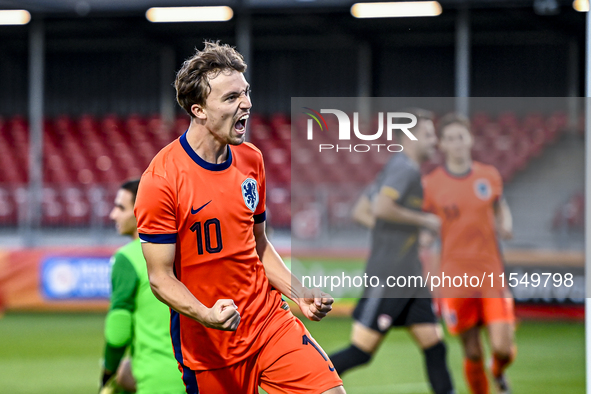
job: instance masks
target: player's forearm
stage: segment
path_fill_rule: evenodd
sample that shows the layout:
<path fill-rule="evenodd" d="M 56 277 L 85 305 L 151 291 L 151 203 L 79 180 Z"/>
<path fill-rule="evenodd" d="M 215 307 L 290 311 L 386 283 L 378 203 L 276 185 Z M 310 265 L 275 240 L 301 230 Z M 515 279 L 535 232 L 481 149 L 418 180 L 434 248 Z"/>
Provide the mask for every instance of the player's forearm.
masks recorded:
<path fill-rule="evenodd" d="M 375 223 L 375 219 L 372 211 L 371 202 L 367 196 L 362 195 L 359 200 L 354 207 L 351 215 L 354 221 L 370 229 L 374 227 Z"/>
<path fill-rule="evenodd" d="M 373 215 L 372 216 L 371 211 L 362 211 L 364 212 L 358 211 L 354 211 L 352 217 L 357 223 L 365 227 L 370 229 L 374 227 L 375 223 L 375 219 Z"/>
<path fill-rule="evenodd" d="M 502 231 L 506 233 L 512 233 L 512 219 L 510 216 L 508 217 L 504 215 L 497 215 L 497 220 L 496 220 L 498 228 Z"/>
<path fill-rule="evenodd" d="M 379 207 L 373 211 L 376 219 L 379 219 L 394 223 L 403 224 L 413 225 L 419 227 L 425 226 L 425 214 L 421 212 L 416 211 L 406 208 L 400 206 L 396 204 L 396 206 L 393 202 L 391 207 Z"/>
<path fill-rule="evenodd" d="M 184 284 L 179 281 L 174 274 L 173 268 L 175 259 L 176 249 L 176 244 L 158 244 L 146 242 L 142 244 L 142 249 L 147 265 L 150 286 L 156 298 L 178 312 L 204 324 L 204 318 L 208 310 L 187 288 Z"/>
<path fill-rule="evenodd" d="M 103 377 L 103 385 L 108 379 L 117 369 L 125 353 L 127 346 L 123 346 L 117 347 L 111 345 L 107 343 L 105 346 L 104 354 Z"/>
<path fill-rule="evenodd" d="M 166 273 L 150 273 L 149 278 L 151 288 L 156 298 L 174 310 L 199 322 L 204 325 L 204 319 L 207 314 L 209 309 L 198 300 L 187 288 L 182 282 Z"/>
<path fill-rule="evenodd" d="M 390 222 L 400 224 L 415 225 L 413 226 L 422 227 L 426 226 L 427 218 L 428 215 L 420 211 L 415 211 L 400 205 L 388 195 L 384 193 L 378 193 L 372 206 L 372 213 L 376 220 L 379 219 Z"/>
<path fill-rule="evenodd" d="M 512 232 L 513 226 L 512 216 L 509 208 L 508 205 L 504 199 L 501 203 L 501 208 L 499 214 L 501 224 L 504 229 L 509 232 Z"/>
<path fill-rule="evenodd" d="M 502 239 L 508 239 L 512 238 L 513 224 L 511 212 L 507 203 L 505 199 L 503 198 L 496 204 L 495 209 L 495 216 L 497 228 Z"/>
<path fill-rule="evenodd" d="M 271 285 L 280 292 L 292 300 L 302 297 L 304 288 L 301 283 L 291 272 L 287 267 L 271 243 L 267 241 L 259 254 L 259 256 L 264 266 L 266 275 Z"/>
<path fill-rule="evenodd" d="M 357 219 L 356 217 L 356 222 L 361 225 L 369 229 L 372 229 L 375 225 L 375 218 L 371 217 L 363 217 L 365 218 Z"/>
<path fill-rule="evenodd" d="M 263 264 L 267 278 L 273 287 L 286 296 L 296 302 L 304 296 L 305 289 L 301 283 L 291 272 L 287 267 L 271 243 L 268 241 L 265 230 L 265 222 L 256 224 L 253 230 L 256 243 L 256 250 L 260 260 Z"/>

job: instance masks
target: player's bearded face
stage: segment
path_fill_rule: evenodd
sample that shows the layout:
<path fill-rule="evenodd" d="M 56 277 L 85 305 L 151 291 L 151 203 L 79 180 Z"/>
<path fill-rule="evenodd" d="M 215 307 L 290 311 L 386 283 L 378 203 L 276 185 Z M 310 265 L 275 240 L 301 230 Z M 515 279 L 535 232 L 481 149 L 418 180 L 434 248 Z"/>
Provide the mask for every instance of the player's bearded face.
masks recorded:
<path fill-rule="evenodd" d="M 447 158 L 458 160 L 465 160 L 470 158 L 470 154 L 473 142 L 470 132 L 462 125 L 453 123 L 443 129 L 440 145 L 441 149 Z"/>
<path fill-rule="evenodd" d="M 206 126 L 215 137 L 224 144 L 237 145 L 244 142 L 247 122 L 252 104 L 250 98 L 250 88 L 242 73 L 233 70 L 221 72 L 216 76 L 208 81 L 212 89 L 206 100 L 205 111 L 207 117 Z"/>
<path fill-rule="evenodd" d="M 133 194 L 129 191 L 124 189 L 120 189 L 117 194 L 115 200 L 115 205 L 110 214 L 110 217 L 115 223 L 117 231 L 122 235 L 133 235 L 137 228 L 137 222 L 134 213 Z"/>

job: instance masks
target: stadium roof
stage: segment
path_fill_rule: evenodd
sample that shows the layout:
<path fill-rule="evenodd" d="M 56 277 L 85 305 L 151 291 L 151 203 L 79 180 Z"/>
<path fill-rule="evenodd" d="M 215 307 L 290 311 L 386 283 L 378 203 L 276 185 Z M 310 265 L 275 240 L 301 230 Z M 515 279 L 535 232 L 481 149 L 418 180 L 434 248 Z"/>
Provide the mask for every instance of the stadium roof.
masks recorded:
<path fill-rule="evenodd" d="M 0 9 L 26 9 L 33 12 L 52 14 L 72 13 L 82 15 L 86 15 L 91 12 L 142 12 L 151 7 L 160 6 L 185 6 L 208 5 L 226 5 L 236 9 L 242 8 L 251 9 L 286 9 L 309 8 L 347 8 L 356 2 L 367 2 L 372 0 L 241 0 L 118 0 L 0 0 Z M 535 3 L 558 5 L 571 7 L 572 0 L 438 0 L 444 8 L 456 8 L 467 5 L 471 8 L 525 7 L 531 7 Z"/>

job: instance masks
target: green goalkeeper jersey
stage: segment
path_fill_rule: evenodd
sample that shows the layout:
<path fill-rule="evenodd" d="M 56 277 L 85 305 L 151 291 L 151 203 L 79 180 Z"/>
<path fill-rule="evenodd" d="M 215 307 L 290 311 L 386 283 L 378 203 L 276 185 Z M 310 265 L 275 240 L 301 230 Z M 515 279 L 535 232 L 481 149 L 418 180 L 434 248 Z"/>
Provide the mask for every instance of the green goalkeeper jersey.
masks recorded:
<path fill-rule="evenodd" d="M 112 274 L 112 290 L 111 303 L 105 324 L 105 370 L 116 371 L 126 348 L 130 347 L 132 371 L 137 383 L 137 394 L 170 394 L 185 393 L 185 388 L 174 356 L 170 334 L 170 313 L 168 307 L 155 298 L 150 288 L 146 264 L 141 248 L 140 240 L 136 239 L 118 250 L 113 257 Z"/>

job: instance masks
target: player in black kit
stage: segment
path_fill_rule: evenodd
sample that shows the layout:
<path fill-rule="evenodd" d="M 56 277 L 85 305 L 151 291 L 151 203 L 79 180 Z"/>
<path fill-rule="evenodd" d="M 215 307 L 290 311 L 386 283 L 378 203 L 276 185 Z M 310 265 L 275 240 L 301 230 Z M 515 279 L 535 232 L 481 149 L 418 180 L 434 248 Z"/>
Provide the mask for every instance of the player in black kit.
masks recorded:
<path fill-rule="evenodd" d="M 385 284 L 389 276 L 399 277 L 422 276 L 422 269 L 418 252 L 419 230 L 425 229 L 438 233 L 441 220 L 435 215 L 421 211 L 423 192 L 421 181 L 420 164 L 430 159 L 435 152 L 437 141 L 431 113 L 427 111 L 418 109 L 410 111 L 417 117 L 417 125 L 410 130 L 417 140 L 411 140 L 398 129 L 397 141 L 403 146 L 403 151 L 394 154 L 372 185 L 368 187 L 355 206 L 353 216 L 355 220 L 371 229 L 371 251 L 366 268 L 367 277 L 377 276 L 381 284 Z M 367 363 L 378 348 L 384 336 L 391 327 L 405 326 L 424 353 L 427 373 L 431 385 L 435 394 L 446 394 L 455 393 L 446 361 L 446 349 L 442 339 L 442 331 L 433 310 L 431 297 L 427 288 L 408 284 L 402 287 L 379 286 L 366 288 L 353 313 L 354 320 L 350 346 L 330 356 L 334 366 L 340 375 L 349 369 Z"/>

